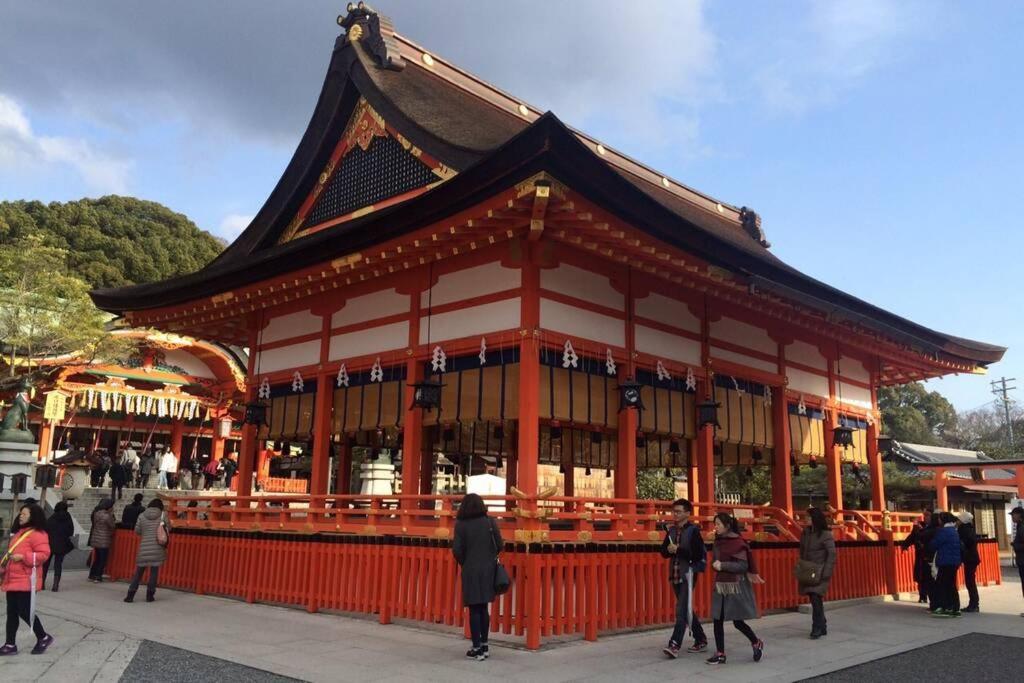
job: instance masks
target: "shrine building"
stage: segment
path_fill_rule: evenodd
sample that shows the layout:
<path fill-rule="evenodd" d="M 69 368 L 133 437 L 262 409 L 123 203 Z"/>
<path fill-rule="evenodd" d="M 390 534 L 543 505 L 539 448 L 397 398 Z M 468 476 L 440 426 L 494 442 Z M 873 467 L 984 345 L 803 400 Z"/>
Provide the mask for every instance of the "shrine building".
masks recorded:
<path fill-rule="evenodd" d="M 792 607 L 802 600 L 791 577 L 800 519 L 792 504 L 791 476 L 802 467 L 824 467 L 841 556 L 829 599 L 904 592 L 912 582 L 910 557 L 894 549 L 915 516 L 885 513 L 877 388 L 958 373 L 983 373 L 1006 349 L 932 330 L 817 281 L 775 256 L 756 210 L 715 199 L 635 160 L 461 69 L 397 33 L 389 19 L 360 3 L 343 16 L 320 96 L 305 133 L 278 183 L 250 225 L 214 262 L 198 272 L 166 281 L 93 292 L 98 307 L 122 315 L 129 324 L 249 349 L 237 496 L 186 509 L 181 498 L 171 503 L 177 541 L 161 580 L 172 587 L 260 600 L 457 625 L 463 620 L 448 543 L 465 475 L 492 474 L 505 480 L 504 491 L 488 498 L 508 540 L 505 557 L 516 584 L 493 611 L 492 627 L 535 648 L 548 636 L 598 633 L 674 621 L 674 601 L 658 546 L 670 502 L 637 499 L 637 474 L 643 469 L 682 474 L 703 523 L 722 508 L 743 518 L 769 583 L 758 587 L 761 609 Z M 308 488 L 276 499 L 253 495 L 254 472 L 283 448 L 310 456 Z M 772 496 L 769 506 L 721 505 L 715 491 L 715 469 L 770 470 Z M 397 468 L 395 489 L 379 496 L 357 491 L 358 466 L 376 463 Z M 845 510 L 841 479 L 843 469 L 871 480 L 871 510 Z M 999 581 L 998 553 L 984 542 L 980 583 Z M 130 572 L 129 537 L 111 561 L 115 572 Z M 696 605 L 706 614 L 709 596 L 701 594 Z"/>

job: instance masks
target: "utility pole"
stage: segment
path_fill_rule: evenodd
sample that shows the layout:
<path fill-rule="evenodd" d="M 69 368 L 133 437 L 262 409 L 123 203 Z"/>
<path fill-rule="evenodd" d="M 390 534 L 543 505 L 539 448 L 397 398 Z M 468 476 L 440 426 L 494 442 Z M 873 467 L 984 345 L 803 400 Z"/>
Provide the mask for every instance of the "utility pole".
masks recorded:
<path fill-rule="evenodd" d="M 1011 457 L 1015 451 L 1013 430 L 1010 412 L 1011 400 L 1008 395 L 1008 392 L 1016 390 L 1016 386 L 1007 386 L 1008 382 L 1015 381 L 1015 378 L 1007 378 L 1003 377 L 999 380 L 995 380 L 990 383 L 992 387 L 991 393 L 997 396 L 997 401 L 1003 405 L 1005 422 L 1007 430 L 1009 446 Z"/>

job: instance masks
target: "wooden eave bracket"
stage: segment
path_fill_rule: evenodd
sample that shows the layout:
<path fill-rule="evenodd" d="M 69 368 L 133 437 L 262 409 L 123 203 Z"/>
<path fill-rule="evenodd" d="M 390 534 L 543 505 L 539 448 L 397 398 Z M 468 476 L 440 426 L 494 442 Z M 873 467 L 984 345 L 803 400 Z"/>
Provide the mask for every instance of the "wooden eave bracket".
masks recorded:
<path fill-rule="evenodd" d="M 545 222 L 545 217 L 551 192 L 550 184 L 546 181 L 539 181 L 535 184 L 534 191 L 534 198 L 531 213 L 530 226 L 528 236 L 529 241 L 538 241 L 544 232 Z"/>

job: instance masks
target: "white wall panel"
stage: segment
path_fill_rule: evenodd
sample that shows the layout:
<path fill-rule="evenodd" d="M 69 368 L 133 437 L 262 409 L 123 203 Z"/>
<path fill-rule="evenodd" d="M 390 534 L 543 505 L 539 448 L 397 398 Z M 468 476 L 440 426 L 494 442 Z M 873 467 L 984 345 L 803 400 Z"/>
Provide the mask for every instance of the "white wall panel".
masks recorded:
<path fill-rule="evenodd" d="M 421 293 L 421 306 L 426 309 L 429 299 L 434 306 L 463 300 L 474 297 L 521 287 L 521 270 L 517 268 L 506 268 L 499 262 L 493 262 L 442 275 L 430 292 Z"/>
<path fill-rule="evenodd" d="M 608 277 L 587 270 L 566 264 L 561 264 L 557 267 L 552 269 L 540 269 L 540 288 L 553 291 L 617 310 L 624 311 L 624 296 L 613 288 Z"/>
<path fill-rule="evenodd" d="M 797 392 L 827 398 L 829 397 L 828 377 L 821 376 L 798 369 L 787 367 L 788 389 Z"/>
<path fill-rule="evenodd" d="M 520 323 L 520 298 L 514 298 L 431 316 L 430 323 L 430 342 L 475 336 L 518 327 Z M 427 344 L 428 320 L 425 316 L 420 319 L 420 344 Z"/>
<path fill-rule="evenodd" d="M 332 315 L 331 327 L 339 327 L 381 318 L 403 313 L 407 313 L 410 309 L 410 296 L 397 293 L 395 289 L 389 289 L 353 298 L 345 302 L 344 306 Z"/>
<path fill-rule="evenodd" d="M 321 339 L 309 341 L 264 351 L 258 355 L 256 364 L 257 372 L 263 374 L 298 367 L 318 364 L 320 357 Z"/>
<path fill-rule="evenodd" d="M 272 318 L 264 330 L 260 333 L 259 338 L 261 344 L 292 338 L 312 333 L 318 333 L 322 331 L 322 317 L 315 315 L 309 310 L 305 310 Z"/>
<path fill-rule="evenodd" d="M 766 330 L 729 317 L 723 317 L 722 319 L 710 323 L 710 332 L 712 339 L 724 341 L 758 351 L 774 355 L 778 354 L 778 346 L 769 336 Z"/>
<path fill-rule="evenodd" d="M 636 315 L 668 325 L 694 332 L 700 333 L 701 329 L 700 319 L 691 313 L 686 303 L 653 292 L 648 296 L 635 301 Z"/>
<path fill-rule="evenodd" d="M 540 321 L 541 327 L 598 342 L 620 347 L 625 346 L 625 322 L 619 319 L 567 305 L 547 299 L 540 298 Z"/>
<path fill-rule="evenodd" d="M 716 358 L 734 363 L 740 364 L 763 371 L 773 373 L 778 373 L 778 368 L 777 364 L 757 358 L 712 346 L 711 347 L 711 355 L 713 359 Z"/>
<path fill-rule="evenodd" d="M 213 379 L 217 377 L 207 364 L 187 351 L 179 349 L 173 350 L 168 350 L 164 352 L 164 360 L 166 364 L 176 366 L 181 368 L 188 374 L 197 377 Z"/>
<path fill-rule="evenodd" d="M 654 329 L 638 324 L 635 328 L 635 340 L 637 351 L 650 354 L 661 359 L 669 359 L 699 367 L 701 362 L 701 342 Z"/>
<path fill-rule="evenodd" d="M 328 354 L 329 361 L 372 355 L 386 351 L 408 348 L 409 323 L 404 321 L 343 334 L 331 336 Z"/>
<path fill-rule="evenodd" d="M 843 404 L 851 405 L 868 410 L 872 409 L 871 394 L 870 390 L 858 386 L 852 385 L 842 382 L 837 382 L 837 401 L 841 394 Z"/>
<path fill-rule="evenodd" d="M 837 364 L 837 369 L 842 377 L 859 381 L 866 384 L 870 384 L 870 373 L 859 360 L 849 357 L 843 357 Z"/>
<path fill-rule="evenodd" d="M 829 368 L 827 360 L 821 353 L 816 346 L 802 341 L 796 341 L 785 347 L 785 359 L 804 365 L 825 371 Z"/>

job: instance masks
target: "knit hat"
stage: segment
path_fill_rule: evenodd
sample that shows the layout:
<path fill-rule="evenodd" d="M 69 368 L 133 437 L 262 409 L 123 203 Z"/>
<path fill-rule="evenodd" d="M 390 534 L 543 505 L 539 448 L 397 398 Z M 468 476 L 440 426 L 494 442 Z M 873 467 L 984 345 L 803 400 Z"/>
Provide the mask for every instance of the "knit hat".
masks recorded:
<path fill-rule="evenodd" d="M 973 515 L 969 512 L 965 511 L 960 512 L 956 513 L 958 518 L 960 522 L 964 524 L 968 524 L 973 523 L 974 519 Z"/>

